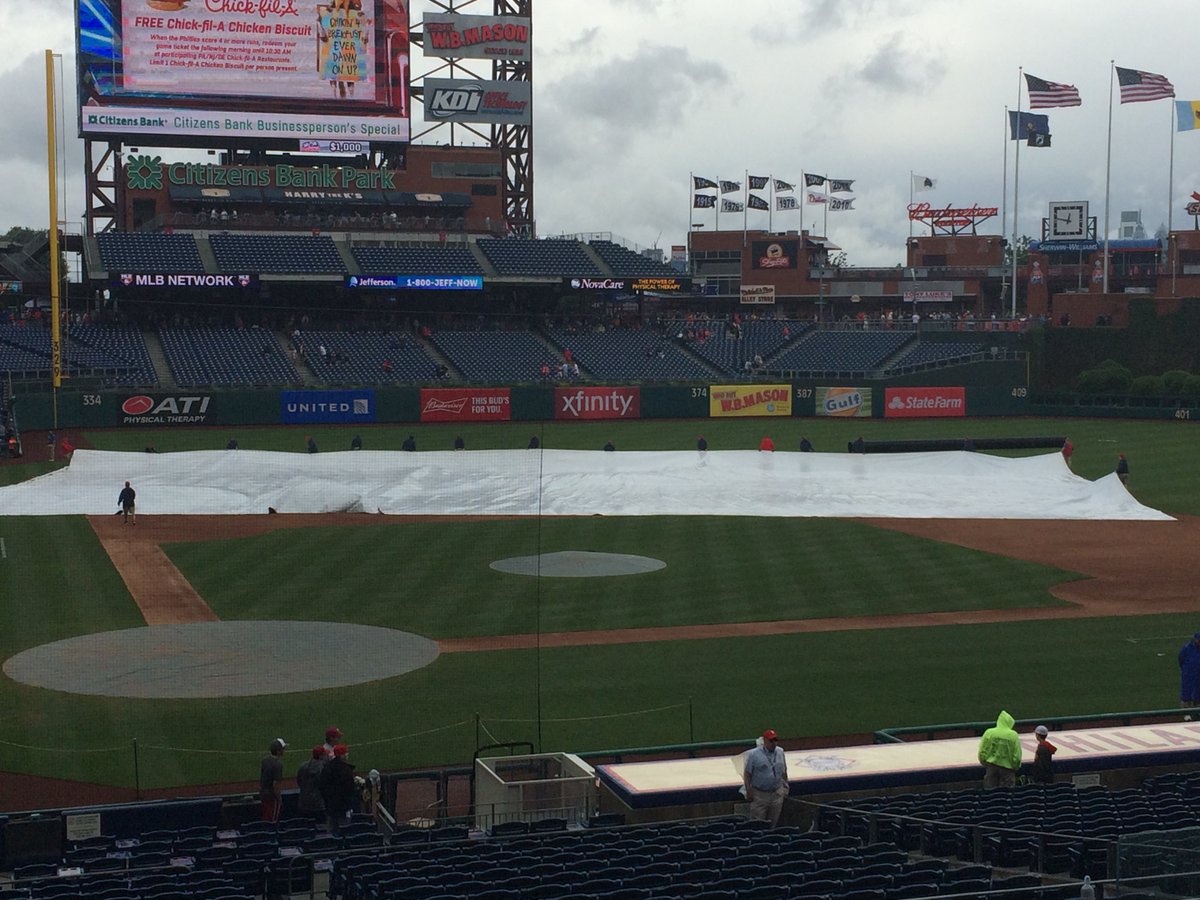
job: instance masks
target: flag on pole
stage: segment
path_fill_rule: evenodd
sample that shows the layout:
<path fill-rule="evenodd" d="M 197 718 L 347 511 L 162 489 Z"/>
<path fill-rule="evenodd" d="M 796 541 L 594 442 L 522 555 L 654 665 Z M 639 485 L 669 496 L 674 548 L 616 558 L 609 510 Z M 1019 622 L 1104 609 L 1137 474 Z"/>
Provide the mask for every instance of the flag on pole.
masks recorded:
<path fill-rule="evenodd" d="M 720 180 L 719 187 L 721 193 L 727 193 L 736 191 L 740 191 L 742 186 L 740 182 L 728 180 Z"/>
<path fill-rule="evenodd" d="M 1048 115 L 1013 111 L 1009 110 L 1011 140 L 1027 140 L 1032 134 L 1049 134 Z"/>
<path fill-rule="evenodd" d="M 853 210 L 853 203 L 856 198 L 853 197 L 849 198 L 830 198 L 828 209 L 832 212 L 849 210 Z"/>
<path fill-rule="evenodd" d="M 745 205 L 741 202 L 722 198 L 721 203 L 721 211 L 728 212 L 741 212 L 745 210 Z"/>
<path fill-rule="evenodd" d="M 815 204 L 823 204 L 828 202 L 828 197 L 825 195 L 812 192 L 808 192 L 807 197 L 807 202 Z"/>
<path fill-rule="evenodd" d="M 765 187 L 769 181 L 769 177 L 763 176 L 747 176 L 749 188 L 751 190 L 759 190 Z"/>
<path fill-rule="evenodd" d="M 826 181 L 826 176 L 815 175 L 811 174 L 805 174 L 804 177 L 805 187 L 818 187 L 823 186 Z"/>
<path fill-rule="evenodd" d="M 1175 104 L 1178 118 L 1178 131 L 1184 131 L 1200 129 L 1200 101 L 1181 101 L 1177 100 Z"/>
<path fill-rule="evenodd" d="M 770 206 L 768 202 L 755 194 L 748 194 L 747 205 L 749 209 L 762 210 L 769 210 Z"/>
<path fill-rule="evenodd" d="M 1032 147 L 1051 147 L 1051 135 L 1047 133 L 1039 133 L 1035 132 L 1029 134 L 1027 141 L 1027 146 Z"/>
<path fill-rule="evenodd" d="M 701 194 L 694 194 L 693 208 L 698 209 L 714 208 L 716 204 L 716 199 L 714 196 Z"/>
<path fill-rule="evenodd" d="M 774 179 L 774 190 L 777 192 L 789 192 L 794 190 L 794 185 L 790 183 L 778 179 Z"/>
<path fill-rule="evenodd" d="M 793 196 L 780 196 L 775 198 L 776 202 L 776 208 L 779 210 L 791 210 L 800 208 L 797 199 Z"/>
<path fill-rule="evenodd" d="M 1116 67 L 1121 103 L 1142 102 L 1175 97 L 1174 88 L 1170 81 L 1164 76 L 1137 70 Z"/>
<path fill-rule="evenodd" d="M 847 179 L 838 180 L 830 178 L 828 191 L 833 193 L 842 192 L 848 192 L 852 190 L 853 180 L 845 180 Z"/>
<path fill-rule="evenodd" d="M 1025 73 L 1031 109 L 1058 107 L 1081 106 L 1081 98 L 1076 86 L 1047 81 Z"/>
<path fill-rule="evenodd" d="M 936 189 L 936 180 L 927 176 L 913 174 L 912 179 L 912 188 L 913 192 L 918 193 Z"/>
<path fill-rule="evenodd" d="M 699 190 L 717 188 L 718 186 L 715 181 L 699 176 L 693 176 L 694 190 Z"/>

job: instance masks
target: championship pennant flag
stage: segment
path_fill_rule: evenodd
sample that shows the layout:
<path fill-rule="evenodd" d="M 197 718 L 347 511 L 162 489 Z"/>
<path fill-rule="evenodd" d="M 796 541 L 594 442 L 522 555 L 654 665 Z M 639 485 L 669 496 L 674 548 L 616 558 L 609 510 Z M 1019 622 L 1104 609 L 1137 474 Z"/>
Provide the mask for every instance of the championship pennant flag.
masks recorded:
<path fill-rule="evenodd" d="M 749 190 L 759 190 L 765 187 L 769 181 L 769 177 L 761 176 L 747 176 L 748 182 Z"/>
<path fill-rule="evenodd" d="M 1116 67 L 1119 86 L 1121 103 L 1142 102 L 1174 97 L 1174 87 L 1168 79 L 1161 75 L 1130 69 Z"/>
<path fill-rule="evenodd" d="M 793 196 L 776 196 L 776 208 L 779 210 L 791 210 L 800 208 L 797 199 Z"/>
<path fill-rule="evenodd" d="M 741 202 L 722 198 L 721 203 L 721 211 L 728 212 L 741 212 L 745 210 L 745 205 Z"/>
<path fill-rule="evenodd" d="M 728 180 L 721 180 L 719 183 L 719 188 L 721 193 L 728 193 L 738 191 L 740 191 L 742 186 L 740 182 Z"/>
<path fill-rule="evenodd" d="M 823 194 L 819 194 L 812 192 L 808 192 L 807 197 L 807 202 L 815 204 L 822 204 L 828 202 L 828 197 Z"/>
<path fill-rule="evenodd" d="M 804 182 L 806 187 L 819 187 L 824 185 L 826 181 L 826 176 L 815 175 L 811 174 L 804 174 Z"/>
<path fill-rule="evenodd" d="M 698 176 L 693 176 L 694 190 L 699 190 L 717 188 L 718 186 L 717 182 L 709 179 Z"/>
<path fill-rule="evenodd" d="M 927 176 L 913 174 L 912 179 L 912 190 L 917 193 L 933 190 L 936 188 L 936 180 Z"/>
<path fill-rule="evenodd" d="M 1025 73 L 1031 109 L 1041 108 L 1081 106 L 1081 98 L 1075 86 L 1047 81 Z"/>
<path fill-rule="evenodd" d="M 747 204 L 750 209 L 761 210 L 769 210 L 770 207 L 767 201 L 754 194 L 748 194 Z"/>
<path fill-rule="evenodd" d="M 830 198 L 828 209 L 832 212 L 838 211 L 853 210 L 853 205 L 855 198 Z"/>
<path fill-rule="evenodd" d="M 1200 101 L 1179 101 L 1175 102 L 1178 122 L 1177 131 L 1184 131 L 1200 129 Z"/>
<path fill-rule="evenodd" d="M 830 178 L 828 191 L 832 193 L 843 192 L 848 192 L 852 190 L 853 180 L 840 179 L 842 180 Z"/>
<path fill-rule="evenodd" d="M 714 208 L 716 204 L 716 197 L 710 195 L 698 194 L 694 194 L 693 208 L 698 209 Z"/>
<path fill-rule="evenodd" d="M 794 185 L 775 178 L 774 183 L 774 192 L 789 192 L 794 190 Z"/>

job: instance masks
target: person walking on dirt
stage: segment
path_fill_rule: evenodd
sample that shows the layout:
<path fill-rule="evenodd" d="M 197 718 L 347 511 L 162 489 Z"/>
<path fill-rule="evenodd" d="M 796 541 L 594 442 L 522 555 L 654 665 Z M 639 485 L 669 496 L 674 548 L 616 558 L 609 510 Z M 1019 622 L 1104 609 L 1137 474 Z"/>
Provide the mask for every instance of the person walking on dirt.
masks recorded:
<path fill-rule="evenodd" d="M 136 525 L 136 491 L 131 486 L 130 481 L 125 481 L 124 487 L 120 492 L 118 498 L 118 504 L 121 510 L 123 517 L 123 524 L 131 524 Z"/>
<path fill-rule="evenodd" d="M 978 760 L 985 768 L 984 789 L 1007 788 L 1014 788 L 1016 775 L 1021 765 L 1022 750 L 1019 738 L 1013 727 L 1016 720 L 1006 711 L 1001 711 L 995 726 L 986 730 L 981 738 L 978 750 Z"/>

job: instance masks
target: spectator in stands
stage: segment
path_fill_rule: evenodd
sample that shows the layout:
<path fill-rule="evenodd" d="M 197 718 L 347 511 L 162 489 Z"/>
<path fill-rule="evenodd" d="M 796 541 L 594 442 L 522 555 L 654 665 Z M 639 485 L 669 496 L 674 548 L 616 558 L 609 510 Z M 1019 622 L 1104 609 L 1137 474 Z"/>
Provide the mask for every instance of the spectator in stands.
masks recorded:
<path fill-rule="evenodd" d="M 363 443 L 360 435 L 357 434 L 353 436 L 350 445 L 350 449 L 353 451 L 363 450 Z"/>
<path fill-rule="evenodd" d="M 1196 632 L 1190 641 L 1181 648 L 1178 655 L 1178 663 L 1180 671 L 1180 693 L 1181 707 L 1189 709 L 1200 706 L 1200 632 Z M 1189 715 L 1184 718 L 1189 721 L 1193 718 Z"/>
<path fill-rule="evenodd" d="M 540 373 L 543 380 L 549 380 L 550 376 L 550 369 L 548 363 L 544 362 L 541 367 Z"/>
<path fill-rule="evenodd" d="M 800 452 L 814 452 L 814 445 L 803 435 L 800 440 L 799 447 Z"/>
<path fill-rule="evenodd" d="M 268 755 L 263 758 L 260 769 L 260 787 L 261 815 L 262 821 L 277 822 L 280 814 L 283 773 L 282 755 L 287 745 L 282 738 L 277 738 L 270 743 Z"/>
<path fill-rule="evenodd" d="M 465 450 L 465 443 L 461 434 L 456 434 L 453 443 L 453 449 L 456 451 L 460 451 Z"/>
<path fill-rule="evenodd" d="M 603 447 L 603 451 L 608 452 L 615 452 L 615 445 L 610 438 Z"/>
<path fill-rule="evenodd" d="M 229 450 L 238 450 L 238 443 L 236 439 L 232 438 L 227 442 L 226 449 Z"/>
<path fill-rule="evenodd" d="M 416 444 L 414 436 L 410 434 L 402 444 L 401 450 L 408 452 L 416 452 Z"/>
<path fill-rule="evenodd" d="M 319 778 L 319 787 L 325 807 L 327 825 L 331 834 L 339 837 L 343 827 L 349 824 L 356 794 L 354 767 L 348 760 L 349 748 L 345 743 L 339 743 L 333 747 L 333 758 L 327 761 L 321 771 Z"/>
<path fill-rule="evenodd" d="M 130 481 L 125 481 L 124 488 L 119 492 L 118 503 L 123 519 L 123 524 L 131 524 L 136 525 L 136 491 L 131 486 Z"/>
<path fill-rule="evenodd" d="M 325 730 L 325 741 L 323 745 L 326 759 L 332 759 L 334 755 L 334 747 L 341 741 L 344 736 L 340 729 L 336 726 L 331 726 Z"/>
<path fill-rule="evenodd" d="M 386 376 L 390 376 L 393 372 L 393 364 L 390 359 L 384 359 L 381 366 L 383 374 Z"/>
<path fill-rule="evenodd" d="M 1053 765 L 1053 754 L 1057 751 L 1057 747 L 1048 740 L 1048 728 L 1044 725 L 1038 725 L 1035 730 L 1037 745 L 1034 761 L 1032 779 L 1034 783 L 1049 784 L 1054 782 Z"/>
<path fill-rule="evenodd" d="M 703 435 L 699 435 L 697 439 L 697 450 L 701 452 L 707 451 L 708 447 L 708 443 L 706 439 Z"/>
<path fill-rule="evenodd" d="M 1008 712 L 1001 710 L 995 726 L 986 730 L 981 737 L 978 749 L 978 760 L 985 768 L 985 772 L 983 785 L 985 789 L 1010 788 L 1015 786 L 1016 773 L 1020 769 L 1022 752 L 1019 737 L 1013 727 L 1015 720 Z"/>
<path fill-rule="evenodd" d="M 328 361 L 328 351 L 325 345 L 323 343 L 319 345 L 318 350 L 321 357 L 323 361 Z"/>
<path fill-rule="evenodd" d="M 764 435 L 759 444 L 758 450 L 764 452 L 774 452 L 775 448 L 775 445 L 772 438 L 768 435 Z"/>
<path fill-rule="evenodd" d="M 448 368 L 442 363 L 437 363 L 435 367 L 434 377 L 440 379 L 445 378 L 448 374 Z"/>
<path fill-rule="evenodd" d="M 788 771 L 785 751 L 777 745 L 777 733 L 771 728 L 763 733 L 761 741 L 746 754 L 743 772 L 745 796 L 750 803 L 750 818 L 767 821 L 772 827 L 778 824 L 784 800 L 789 792 Z"/>
<path fill-rule="evenodd" d="M 571 378 L 576 380 L 580 378 L 580 368 L 578 362 L 574 362 L 571 364 L 571 368 L 570 372 Z"/>
<path fill-rule="evenodd" d="M 530 438 L 527 449 L 539 449 L 540 445 L 540 440 L 538 435 L 534 434 Z"/>
<path fill-rule="evenodd" d="M 51 429 L 47 434 L 47 443 L 49 454 L 49 458 L 51 462 L 55 461 L 55 457 L 57 446 L 57 434 Z"/>
<path fill-rule="evenodd" d="M 306 449 L 308 454 L 314 454 L 319 451 L 314 439 L 310 436 L 306 436 Z"/>
<path fill-rule="evenodd" d="M 1127 486 L 1129 478 L 1129 467 L 1127 459 L 1123 453 L 1118 453 L 1118 460 L 1115 471 L 1122 484 Z"/>
<path fill-rule="evenodd" d="M 1069 438 L 1064 441 L 1061 450 L 1064 460 L 1069 468 L 1073 467 L 1072 466 L 1073 445 Z"/>
<path fill-rule="evenodd" d="M 327 761 L 324 745 L 313 746 L 311 757 L 299 766 L 296 777 L 299 792 L 298 801 L 298 810 L 302 817 L 309 817 L 318 822 L 325 822 L 325 808 L 319 785 L 320 774 Z"/>

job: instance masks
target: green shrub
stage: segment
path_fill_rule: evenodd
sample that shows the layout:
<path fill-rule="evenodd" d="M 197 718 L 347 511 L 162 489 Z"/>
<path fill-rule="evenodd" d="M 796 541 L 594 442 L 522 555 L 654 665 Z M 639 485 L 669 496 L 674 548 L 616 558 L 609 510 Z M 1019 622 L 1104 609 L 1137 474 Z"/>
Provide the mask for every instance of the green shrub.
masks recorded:
<path fill-rule="evenodd" d="M 1164 377 L 1155 375 L 1147 375 L 1134 378 L 1128 390 L 1131 395 L 1143 397 L 1159 397 L 1165 394 Z"/>
<path fill-rule="evenodd" d="M 1077 386 L 1079 391 L 1085 393 L 1127 393 L 1133 380 L 1130 370 L 1112 359 L 1107 359 L 1092 368 L 1084 371 L 1078 377 Z"/>
<path fill-rule="evenodd" d="M 1180 393 L 1182 397 L 1193 398 L 1200 398 L 1200 375 L 1193 374 L 1187 376 L 1183 383 Z"/>
<path fill-rule="evenodd" d="M 1190 377 L 1190 373 L 1184 370 L 1171 370 L 1164 373 L 1162 377 L 1165 392 L 1169 395 L 1174 396 L 1178 396 L 1182 394 L 1186 380 Z"/>

